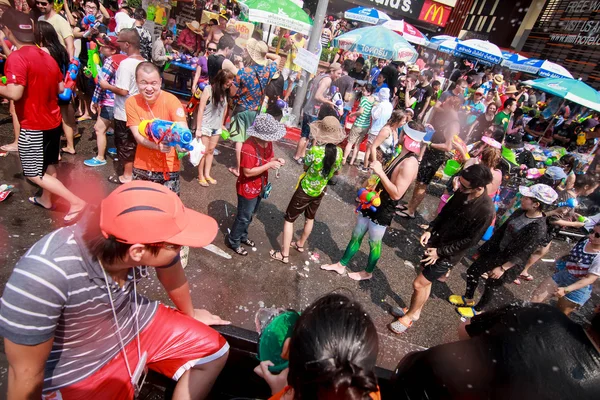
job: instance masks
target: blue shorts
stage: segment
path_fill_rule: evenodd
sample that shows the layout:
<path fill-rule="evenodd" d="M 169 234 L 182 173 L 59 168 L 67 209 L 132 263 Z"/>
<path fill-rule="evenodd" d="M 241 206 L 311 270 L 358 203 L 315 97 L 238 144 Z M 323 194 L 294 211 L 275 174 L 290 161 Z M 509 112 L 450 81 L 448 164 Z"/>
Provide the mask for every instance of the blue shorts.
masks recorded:
<path fill-rule="evenodd" d="M 592 292 L 592 284 L 582 288 L 571 292 L 565 295 L 568 300 L 578 305 L 582 306 L 590 299 Z M 568 270 L 564 269 L 554 274 L 552 278 L 556 284 L 560 287 L 566 287 L 580 280 L 575 276 L 568 272 Z"/>
<path fill-rule="evenodd" d="M 308 139 L 310 136 L 310 123 L 311 123 L 317 120 L 317 118 L 309 115 L 305 113 L 303 116 L 301 127 L 301 137 L 304 138 Z"/>
<path fill-rule="evenodd" d="M 100 117 L 111 122 L 113 121 L 114 117 L 114 107 L 106 106 L 102 106 L 101 109 L 100 113 Z"/>

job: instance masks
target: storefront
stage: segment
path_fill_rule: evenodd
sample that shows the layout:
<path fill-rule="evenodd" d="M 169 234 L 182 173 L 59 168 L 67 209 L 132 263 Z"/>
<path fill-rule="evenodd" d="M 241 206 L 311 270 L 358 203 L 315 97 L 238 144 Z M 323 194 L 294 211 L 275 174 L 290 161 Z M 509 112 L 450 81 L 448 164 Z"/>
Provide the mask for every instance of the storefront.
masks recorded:
<path fill-rule="evenodd" d="M 600 69 L 598 65 L 600 61 L 600 1 L 581 0 L 577 1 L 567 0 L 554 0 L 546 3 L 523 47 L 523 51 L 527 52 L 530 57 L 549 60 L 561 64 L 571 72 L 575 78 L 580 78 L 596 89 L 600 89 Z"/>

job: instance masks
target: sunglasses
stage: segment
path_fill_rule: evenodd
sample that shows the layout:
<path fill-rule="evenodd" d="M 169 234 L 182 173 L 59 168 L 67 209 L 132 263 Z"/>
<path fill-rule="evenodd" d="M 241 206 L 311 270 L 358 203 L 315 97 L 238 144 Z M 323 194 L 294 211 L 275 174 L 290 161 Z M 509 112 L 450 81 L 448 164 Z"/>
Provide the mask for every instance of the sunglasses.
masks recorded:
<path fill-rule="evenodd" d="M 214 52 L 218 50 L 215 48 L 207 48 L 207 51 L 212 52 Z"/>
<path fill-rule="evenodd" d="M 599 237 L 600 239 L 600 232 L 590 232 L 590 236 L 594 236 L 593 237 L 598 239 Z"/>

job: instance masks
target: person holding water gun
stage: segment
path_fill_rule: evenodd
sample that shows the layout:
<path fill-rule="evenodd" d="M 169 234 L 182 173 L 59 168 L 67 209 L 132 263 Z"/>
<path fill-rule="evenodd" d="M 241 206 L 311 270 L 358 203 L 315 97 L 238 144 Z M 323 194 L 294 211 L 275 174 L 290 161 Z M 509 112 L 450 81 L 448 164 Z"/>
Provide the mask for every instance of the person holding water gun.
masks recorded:
<path fill-rule="evenodd" d="M 179 195 L 180 191 L 180 163 L 176 147 L 168 146 L 141 131 L 139 127 L 143 121 L 159 119 L 176 123 L 181 127 L 188 128 L 184 109 L 177 97 L 161 89 L 162 80 L 160 76 L 160 69 L 150 62 L 145 61 L 138 64 L 135 75 L 139 93 L 128 98 L 125 103 L 127 118 L 127 125 L 138 144 L 135 155 L 133 166 L 133 180 L 145 180 L 161 184 Z"/>

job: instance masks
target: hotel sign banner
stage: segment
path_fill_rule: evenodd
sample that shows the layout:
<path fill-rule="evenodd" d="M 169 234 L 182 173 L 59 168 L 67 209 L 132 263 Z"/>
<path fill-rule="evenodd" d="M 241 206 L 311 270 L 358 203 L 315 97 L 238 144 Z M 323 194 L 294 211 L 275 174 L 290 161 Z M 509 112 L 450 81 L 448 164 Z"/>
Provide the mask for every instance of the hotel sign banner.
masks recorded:
<path fill-rule="evenodd" d="M 425 0 L 418 19 L 422 21 L 442 27 L 445 27 L 449 19 L 450 15 L 452 11 L 452 8 L 442 4 L 429 0 Z"/>
<path fill-rule="evenodd" d="M 549 41 L 562 44 L 581 46 L 600 46 L 600 20 L 592 18 L 591 14 L 600 12 L 600 0 L 590 1 L 592 0 L 583 0 L 579 1 L 570 1 L 564 2 L 566 5 L 563 16 L 565 20 L 558 24 L 562 27 L 559 31 L 552 32 L 549 36 Z"/>

